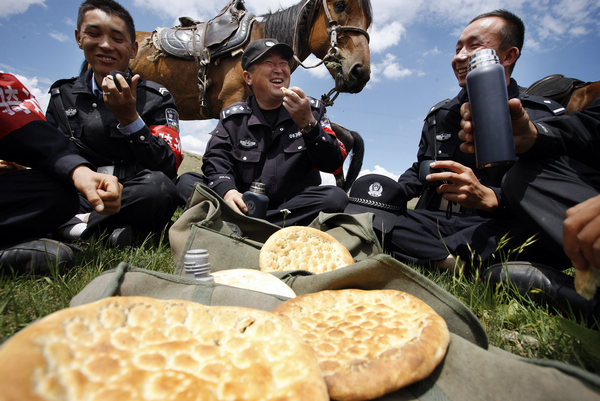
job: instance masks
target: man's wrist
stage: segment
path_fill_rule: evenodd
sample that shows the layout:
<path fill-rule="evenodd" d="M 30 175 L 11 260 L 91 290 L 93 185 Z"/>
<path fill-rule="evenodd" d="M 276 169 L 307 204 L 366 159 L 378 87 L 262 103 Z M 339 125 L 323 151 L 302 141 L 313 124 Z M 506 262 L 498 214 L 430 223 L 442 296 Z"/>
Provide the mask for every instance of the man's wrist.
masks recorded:
<path fill-rule="evenodd" d="M 310 132 L 317 126 L 318 122 L 317 120 L 313 118 L 305 127 L 301 128 L 300 132 L 304 135 L 309 133 Z"/>

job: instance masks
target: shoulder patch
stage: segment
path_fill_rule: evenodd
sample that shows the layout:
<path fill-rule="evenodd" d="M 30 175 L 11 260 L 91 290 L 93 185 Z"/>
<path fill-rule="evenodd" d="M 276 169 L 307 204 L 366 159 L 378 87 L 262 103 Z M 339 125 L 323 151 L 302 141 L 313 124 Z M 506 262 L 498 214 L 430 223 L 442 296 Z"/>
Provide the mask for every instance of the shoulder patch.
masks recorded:
<path fill-rule="evenodd" d="M 59 87 L 66 83 L 71 83 L 75 81 L 78 77 L 71 77 L 73 78 L 62 79 L 58 80 L 52 84 L 49 91 L 48 90 L 49 94 L 51 89 Z"/>
<path fill-rule="evenodd" d="M 438 110 L 451 101 L 450 97 L 437 103 L 429 109 L 429 110 L 426 117 L 427 117 Z"/>
<path fill-rule="evenodd" d="M 544 106 L 546 108 L 551 111 L 555 115 L 561 115 L 566 113 L 566 108 L 559 103 L 551 99 L 539 96 L 533 95 L 528 95 L 526 94 L 521 96 L 522 102 L 529 102 Z"/>
<path fill-rule="evenodd" d="M 252 112 L 251 108 L 245 103 L 234 103 L 234 104 L 222 110 L 220 114 L 221 118 L 221 119 L 225 119 L 231 116 L 231 115 L 240 114 L 251 114 Z"/>
<path fill-rule="evenodd" d="M 319 100 L 315 99 L 316 98 L 309 97 L 309 99 L 311 107 L 316 108 L 320 108 L 321 104 Z"/>
<path fill-rule="evenodd" d="M 149 88 L 158 93 L 162 96 L 166 96 L 170 95 L 170 93 L 168 89 L 162 85 L 153 81 L 150 81 L 144 80 L 142 85 L 144 85 Z"/>

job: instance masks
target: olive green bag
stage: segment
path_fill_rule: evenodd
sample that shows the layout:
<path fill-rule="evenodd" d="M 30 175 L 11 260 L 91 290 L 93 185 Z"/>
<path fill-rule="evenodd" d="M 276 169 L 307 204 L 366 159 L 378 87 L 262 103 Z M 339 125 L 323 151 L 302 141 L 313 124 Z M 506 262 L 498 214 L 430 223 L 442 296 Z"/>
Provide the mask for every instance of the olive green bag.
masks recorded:
<path fill-rule="evenodd" d="M 393 289 L 407 292 L 423 300 L 445 319 L 451 334 L 451 341 L 445 359 L 428 378 L 384 397 L 380 400 L 505 400 L 600 400 L 600 378 L 583 370 L 560 362 L 524 359 L 489 345 L 485 330 L 474 314 L 456 298 L 433 282 L 404 264 L 384 254 L 371 226 L 372 214 L 353 215 L 321 213 L 310 225 L 331 234 L 349 249 L 355 260 L 354 264 L 337 270 L 321 274 L 313 274 L 303 271 L 282 272 L 274 274 L 288 284 L 298 295 L 329 289 Z M 141 295 L 164 299 L 185 299 L 208 305 L 230 305 L 250 307 L 269 311 L 285 301 L 285 297 L 213 283 L 201 282 L 184 277 L 182 257 L 188 249 L 202 248 L 208 250 L 212 270 L 239 268 L 258 268 L 258 254 L 265 240 L 280 228 L 265 221 L 241 215 L 233 211 L 211 189 L 198 185 L 185 211 L 170 230 L 169 234 L 176 270 L 174 275 L 137 268 L 123 262 L 115 269 L 102 273 L 71 300 L 71 307 L 111 296 Z"/>

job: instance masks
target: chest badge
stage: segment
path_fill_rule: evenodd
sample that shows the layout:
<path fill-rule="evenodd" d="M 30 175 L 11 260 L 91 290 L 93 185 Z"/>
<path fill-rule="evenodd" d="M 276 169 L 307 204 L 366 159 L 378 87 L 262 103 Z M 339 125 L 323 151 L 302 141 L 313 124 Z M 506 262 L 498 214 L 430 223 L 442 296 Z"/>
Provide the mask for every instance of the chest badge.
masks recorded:
<path fill-rule="evenodd" d="M 451 138 L 453 134 L 447 133 L 436 134 L 436 140 L 439 141 L 445 141 Z"/>
<path fill-rule="evenodd" d="M 239 143 L 242 148 L 249 149 L 253 148 L 257 146 L 257 144 L 255 141 L 248 139 L 241 139 L 239 142 Z"/>
<path fill-rule="evenodd" d="M 75 116 L 77 113 L 77 109 L 75 108 L 69 108 L 65 110 L 65 114 L 70 118 Z"/>

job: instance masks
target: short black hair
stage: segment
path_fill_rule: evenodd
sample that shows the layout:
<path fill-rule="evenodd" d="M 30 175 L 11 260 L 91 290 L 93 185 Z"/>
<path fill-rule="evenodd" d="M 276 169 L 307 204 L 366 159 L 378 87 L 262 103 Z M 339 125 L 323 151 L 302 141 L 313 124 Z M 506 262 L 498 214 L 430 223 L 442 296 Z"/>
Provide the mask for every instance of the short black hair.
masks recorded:
<path fill-rule="evenodd" d="M 525 28 L 523 21 L 513 13 L 503 9 L 498 9 L 493 11 L 481 14 L 472 19 L 469 24 L 477 20 L 490 17 L 498 17 L 504 19 L 506 23 L 505 27 L 500 32 L 501 38 L 500 49 L 506 49 L 514 46 L 518 48 L 521 53 L 524 42 Z"/>
<path fill-rule="evenodd" d="M 125 23 L 128 31 L 131 37 L 131 42 L 134 43 L 136 38 L 136 34 L 134 22 L 128 11 L 122 6 L 114 0 L 86 0 L 79 6 L 77 21 L 77 29 L 79 32 L 86 12 L 96 9 L 99 9 L 110 15 L 116 16 L 122 19 Z"/>

